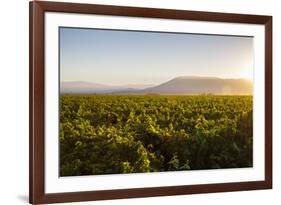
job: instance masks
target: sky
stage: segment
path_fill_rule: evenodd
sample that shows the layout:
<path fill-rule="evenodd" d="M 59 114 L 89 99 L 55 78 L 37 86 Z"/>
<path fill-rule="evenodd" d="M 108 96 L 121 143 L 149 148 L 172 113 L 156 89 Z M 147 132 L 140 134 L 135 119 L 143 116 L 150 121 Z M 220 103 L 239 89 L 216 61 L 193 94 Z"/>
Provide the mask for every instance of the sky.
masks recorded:
<path fill-rule="evenodd" d="M 112 85 L 144 84 L 156 85 L 180 76 L 208 76 L 226 78 L 246 78 L 252 80 L 253 76 L 254 63 L 253 38 L 249 37 L 209 35 L 174 33 L 108 30 L 77 28 L 68 28 L 62 27 L 60 30 L 60 72 L 61 82 L 70 81 L 84 81 Z"/>

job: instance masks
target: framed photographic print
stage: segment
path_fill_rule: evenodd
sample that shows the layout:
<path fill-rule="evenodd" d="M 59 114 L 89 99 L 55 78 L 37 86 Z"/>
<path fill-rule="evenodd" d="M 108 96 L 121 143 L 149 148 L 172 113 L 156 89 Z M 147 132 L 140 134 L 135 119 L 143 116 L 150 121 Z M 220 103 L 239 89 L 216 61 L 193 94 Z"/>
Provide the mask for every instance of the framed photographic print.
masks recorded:
<path fill-rule="evenodd" d="M 261 189 L 270 189 L 272 185 L 272 16 L 267 16 L 161 9 L 34 1 L 30 5 L 30 202 L 34 204 L 173 195 Z"/>

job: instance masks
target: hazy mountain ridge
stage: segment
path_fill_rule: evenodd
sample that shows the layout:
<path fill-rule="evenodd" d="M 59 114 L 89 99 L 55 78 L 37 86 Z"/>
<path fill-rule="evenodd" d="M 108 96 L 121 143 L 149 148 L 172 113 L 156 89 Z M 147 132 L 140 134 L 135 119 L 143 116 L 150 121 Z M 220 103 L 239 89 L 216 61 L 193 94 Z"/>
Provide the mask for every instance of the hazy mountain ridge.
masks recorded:
<path fill-rule="evenodd" d="M 67 82 L 62 82 L 60 87 L 60 91 L 63 93 L 104 93 L 123 92 L 132 92 L 141 90 L 154 86 L 150 84 L 148 85 L 142 84 L 138 84 L 118 85 L 108 85 L 96 83 L 80 81 L 69 81 Z"/>
<path fill-rule="evenodd" d="M 229 95 L 251 95 L 253 91 L 253 86 L 251 81 L 246 79 L 226 79 L 215 77 L 189 76 L 180 76 L 163 83 L 155 86 L 149 85 L 126 85 L 114 86 L 95 83 L 76 81 L 78 82 L 61 82 L 61 93 L 84 93 L 111 94 L 148 94 L 179 95 L 206 94 Z"/>
<path fill-rule="evenodd" d="M 252 83 L 250 80 L 242 79 L 225 79 L 213 77 L 178 77 L 171 80 L 154 87 L 146 89 L 145 92 L 149 93 L 168 94 L 204 94 L 208 93 L 209 94 L 234 94 L 247 95 L 252 94 Z"/>

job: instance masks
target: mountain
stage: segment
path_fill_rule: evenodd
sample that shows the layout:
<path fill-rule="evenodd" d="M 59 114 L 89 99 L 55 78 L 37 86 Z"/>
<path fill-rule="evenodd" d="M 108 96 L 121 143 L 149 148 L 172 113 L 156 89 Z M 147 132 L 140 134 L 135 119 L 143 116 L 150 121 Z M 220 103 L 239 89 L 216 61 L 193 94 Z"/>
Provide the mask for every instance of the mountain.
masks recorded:
<path fill-rule="evenodd" d="M 128 93 L 135 92 L 145 89 L 149 87 L 152 87 L 153 85 L 134 84 L 122 85 L 116 85 L 118 86 L 112 85 L 108 85 L 96 83 L 81 81 L 68 81 L 66 82 L 62 82 L 60 86 L 60 91 L 63 93 L 89 93 L 114 93 L 121 92 L 119 93 L 126 92 L 130 92 Z"/>
<path fill-rule="evenodd" d="M 210 94 L 227 95 L 231 94 L 232 95 L 247 95 L 252 94 L 253 87 L 251 80 L 241 79 L 225 79 L 214 77 L 187 76 L 183 76 L 181 77 L 177 77 L 171 80 L 154 87 L 148 88 L 142 91 L 146 93 L 165 94 L 176 94 L 180 95 L 187 94 Z"/>
<path fill-rule="evenodd" d="M 226 95 L 251 95 L 253 91 L 252 81 L 244 79 L 226 79 L 214 77 L 187 76 L 186 76 L 174 78 L 157 86 L 149 85 L 134 84 L 122 85 L 115 86 L 81 81 L 65 82 L 61 82 L 61 93 L 86 93 L 90 94 L 93 93 L 102 94 L 100 93 L 109 94 L 138 94 L 142 95 L 145 94 L 180 95 L 194 95 L 203 94 Z"/>
<path fill-rule="evenodd" d="M 61 92 L 64 93 L 89 93 L 93 91 L 93 90 L 97 91 L 101 91 L 109 89 L 110 88 L 106 85 L 95 83 L 86 82 L 80 81 L 75 81 L 71 82 L 62 82 L 60 88 Z"/>

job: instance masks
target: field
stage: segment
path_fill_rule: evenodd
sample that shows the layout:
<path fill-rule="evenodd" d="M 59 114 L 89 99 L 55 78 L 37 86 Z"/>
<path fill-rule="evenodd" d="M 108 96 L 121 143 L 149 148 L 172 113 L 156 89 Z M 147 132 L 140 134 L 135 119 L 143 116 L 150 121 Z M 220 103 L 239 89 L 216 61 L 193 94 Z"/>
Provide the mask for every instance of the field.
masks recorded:
<path fill-rule="evenodd" d="M 60 176 L 67 176 L 127 173 L 154 172 L 185 170 L 252 167 L 252 138 L 253 134 L 252 127 L 252 117 L 253 105 L 251 96 L 160 96 L 84 95 L 60 95 Z"/>

